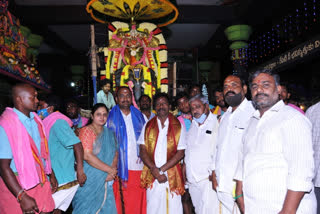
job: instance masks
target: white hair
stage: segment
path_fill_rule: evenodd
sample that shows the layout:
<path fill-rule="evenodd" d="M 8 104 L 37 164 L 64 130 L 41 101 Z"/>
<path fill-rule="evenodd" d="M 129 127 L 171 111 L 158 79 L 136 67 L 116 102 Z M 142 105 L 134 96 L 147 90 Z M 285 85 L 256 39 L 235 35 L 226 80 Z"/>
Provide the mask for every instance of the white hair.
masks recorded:
<path fill-rule="evenodd" d="M 200 100 L 202 103 L 203 104 L 209 104 L 207 97 L 205 97 L 205 96 L 201 94 L 198 94 L 194 96 L 189 99 L 189 104 L 192 104 L 190 103 L 196 100 Z"/>

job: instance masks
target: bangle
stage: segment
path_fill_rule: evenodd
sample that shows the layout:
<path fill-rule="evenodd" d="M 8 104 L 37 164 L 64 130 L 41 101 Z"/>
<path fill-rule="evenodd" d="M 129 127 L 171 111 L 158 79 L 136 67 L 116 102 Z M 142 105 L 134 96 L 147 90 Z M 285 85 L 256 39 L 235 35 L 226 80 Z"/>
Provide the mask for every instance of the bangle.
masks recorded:
<path fill-rule="evenodd" d="M 163 175 L 165 173 L 160 169 L 162 168 L 158 168 L 159 170 L 160 175 Z"/>
<path fill-rule="evenodd" d="M 236 200 L 244 195 L 242 194 L 239 195 L 233 198 Z"/>
<path fill-rule="evenodd" d="M 20 203 L 22 199 L 23 193 L 25 193 L 25 191 L 26 190 L 22 189 L 18 192 L 16 199 L 17 198 L 18 203 Z"/>

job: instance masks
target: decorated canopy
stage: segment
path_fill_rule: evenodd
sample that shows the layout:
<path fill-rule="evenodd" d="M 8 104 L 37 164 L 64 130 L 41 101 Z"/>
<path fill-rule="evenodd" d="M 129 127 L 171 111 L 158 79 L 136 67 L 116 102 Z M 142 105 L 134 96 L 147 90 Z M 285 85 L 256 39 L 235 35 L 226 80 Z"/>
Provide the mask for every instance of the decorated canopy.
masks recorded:
<path fill-rule="evenodd" d="M 30 29 L 24 26 L 20 25 L 20 21 L 7 10 L 8 4 L 8 0 L 0 0 L 0 69 L 0 73 L 19 80 L 30 83 L 36 87 L 46 90 L 49 90 L 50 86 L 45 83 L 41 77 L 36 64 L 37 60 L 38 50 L 40 46 L 43 39 L 40 35 L 32 34 Z"/>
<path fill-rule="evenodd" d="M 105 23 L 113 21 L 120 21 L 118 20 L 126 21 L 130 20 L 141 21 L 146 21 L 157 24 L 159 28 L 160 27 L 165 26 L 172 23 L 177 19 L 178 15 L 178 11 L 175 5 L 176 5 L 175 0 L 116 0 L 92 0 L 88 2 L 86 9 L 87 11 L 91 15 L 93 19 L 101 23 Z"/>

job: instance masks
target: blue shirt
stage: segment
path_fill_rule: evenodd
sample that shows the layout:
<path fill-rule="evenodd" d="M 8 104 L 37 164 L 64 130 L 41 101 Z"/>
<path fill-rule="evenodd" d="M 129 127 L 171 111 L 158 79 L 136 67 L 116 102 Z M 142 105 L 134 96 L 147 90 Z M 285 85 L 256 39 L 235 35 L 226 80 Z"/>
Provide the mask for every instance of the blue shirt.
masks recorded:
<path fill-rule="evenodd" d="M 184 118 L 183 119 L 185 124 L 186 130 L 187 131 L 189 131 L 190 127 L 192 123 L 192 121 L 188 119 Z"/>
<path fill-rule="evenodd" d="M 34 141 L 39 152 L 40 150 L 41 146 L 41 138 L 39 133 L 38 126 L 34 118 L 34 115 L 31 111 L 29 116 L 30 117 L 28 117 L 21 112 L 15 108 L 13 108 L 13 110 L 17 115 L 19 119 L 23 125 L 26 129 L 28 133 Z M 17 172 L 17 170 L 15 165 L 11 148 L 7 135 L 3 127 L 1 125 L 0 127 L 0 159 L 12 159 L 10 166 L 13 172 Z"/>
<path fill-rule="evenodd" d="M 108 92 L 108 96 L 106 96 L 105 92 L 102 90 L 100 90 L 97 94 L 97 103 L 104 103 L 110 111 L 115 105 L 116 105 L 112 93 Z"/>
<path fill-rule="evenodd" d="M 59 185 L 61 184 L 68 183 L 75 180 L 75 171 L 74 167 L 75 159 L 73 145 L 80 143 L 79 139 L 66 121 L 62 119 L 58 119 L 50 129 L 49 141 L 48 141 L 50 153 L 52 168 L 54 172 Z"/>

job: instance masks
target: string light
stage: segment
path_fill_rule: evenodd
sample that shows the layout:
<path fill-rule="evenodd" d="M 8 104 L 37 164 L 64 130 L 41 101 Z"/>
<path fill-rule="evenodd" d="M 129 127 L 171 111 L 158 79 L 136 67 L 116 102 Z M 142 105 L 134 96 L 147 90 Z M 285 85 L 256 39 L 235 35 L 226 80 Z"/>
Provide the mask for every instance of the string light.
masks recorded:
<path fill-rule="evenodd" d="M 247 49 L 240 52 L 244 52 L 244 57 L 248 60 L 241 62 L 245 64 L 249 62 L 249 64 L 254 64 L 262 62 L 270 58 L 283 52 L 283 51 L 287 46 L 296 41 L 297 38 L 301 38 L 305 33 L 309 33 L 317 30 L 320 27 L 315 25 L 318 21 L 319 15 L 320 13 L 318 11 L 320 8 L 318 4 L 320 4 L 320 0 L 304 0 L 300 8 L 297 8 L 292 12 L 293 13 L 283 17 L 280 23 L 273 25 L 270 30 L 256 34 L 254 38 L 248 42 L 249 44 Z"/>

